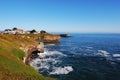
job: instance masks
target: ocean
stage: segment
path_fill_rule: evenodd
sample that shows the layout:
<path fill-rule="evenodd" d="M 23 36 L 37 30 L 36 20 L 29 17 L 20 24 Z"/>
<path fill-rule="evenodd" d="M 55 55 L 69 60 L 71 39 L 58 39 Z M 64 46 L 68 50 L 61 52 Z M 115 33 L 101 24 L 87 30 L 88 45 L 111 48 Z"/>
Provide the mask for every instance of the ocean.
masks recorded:
<path fill-rule="evenodd" d="M 45 47 L 45 52 L 43 53 L 38 53 L 39 57 L 38 57 L 31 62 L 30 65 L 32 66 L 42 74 L 42 75 L 55 78 L 58 80 L 120 80 L 120 34 L 71 34 L 70 33 L 71 37 L 65 38 L 61 38 L 61 42 L 56 44 L 46 44 Z"/>

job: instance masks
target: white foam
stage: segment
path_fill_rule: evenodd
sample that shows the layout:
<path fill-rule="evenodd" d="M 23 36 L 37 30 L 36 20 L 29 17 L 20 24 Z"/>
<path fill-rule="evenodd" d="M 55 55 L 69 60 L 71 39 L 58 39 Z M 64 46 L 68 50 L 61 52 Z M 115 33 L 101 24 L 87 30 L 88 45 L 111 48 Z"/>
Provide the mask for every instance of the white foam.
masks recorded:
<path fill-rule="evenodd" d="M 47 44 L 44 46 L 55 46 L 55 44 Z"/>
<path fill-rule="evenodd" d="M 98 50 L 98 52 L 105 56 L 108 56 L 109 54 L 107 51 L 103 50 Z"/>
<path fill-rule="evenodd" d="M 66 56 L 66 55 L 58 51 L 51 51 L 45 50 L 45 52 L 43 53 L 39 53 L 37 54 L 41 57 L 50 56 Z"/>
<path fill-rule="evenodd" d="M 60 61 L 53 58 L 44 58 L 42 59 L 38 58 L 34 59 L 36 60 L 31 61 L 30 65 L 34 67 L 34 68 L 38 70 L 39 69 L 50 69 L 50 66 L 52 66 L 48 63 L 50 62 L 54 65 L 55 64 L 59 62 L 60 62 Z"/>
<path fill-rule="evenodd" d="M 116 60 L 120 61 L 120 54 L 112 54 L 113 58 Z"/>
<path fill-rule="evenodd" d="M 49 73 L 51 74 L 58 75 L 63 74 L 67 74 L 72 71 L 73 71 L 73 70 L 72 66 L 67 66 L 63 67 L 57 67 L 51 72 Z"/>
<path fill-rule="evenodd" d="M 61 63 L 61 60 L 58 58 L 65 56 L 67 56 L 62 53 L 58 51 L 47 51 L 49 50 L 45 48 L 45 52 L 43 53 L 38 53 L 39 57 L 31 61 L 30 64 L 32 66 L 36 69 L 39 70 L 39 69 L 43 69 L 43 72 L 45 68 L 46 69 L 49 71 L 50 69 L 53 69 L 55 64 L 60 63 Z M 51 63 L 51 64 L 50 65 L 50 63 Z M 51 67 L 52 67 L 53 68 L 51 68 Z"/>
<path fill-rule="evenodd" d="M 120 57 L 120 54 L 113 54 L 113 57 Z"/>

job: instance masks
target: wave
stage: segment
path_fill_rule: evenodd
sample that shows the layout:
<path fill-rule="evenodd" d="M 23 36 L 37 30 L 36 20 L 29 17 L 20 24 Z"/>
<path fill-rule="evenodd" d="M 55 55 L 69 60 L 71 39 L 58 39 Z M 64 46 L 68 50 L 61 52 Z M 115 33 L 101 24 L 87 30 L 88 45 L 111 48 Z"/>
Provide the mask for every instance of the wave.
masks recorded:
<path fill-rule="evenodd" d="M 120 54 L 112 54 L 112 56 L 115 60 L 120 61 Z"/>
<path fill-rule="evenodd" d="M 116 63 L 116 61 L 120 61 L 120 54 L 112 54 L 104 50 L 98 50 L 98 54 L 104 57 L 108 60 L 112 62 L 113 64 L 113 62 Z"/>
<path fill-rule="evenodd" d="M 39 57 L 43 57 L 50 56 L 66 56 L 66 55 L 58 51 L 50 51 L 45 48 L 45 52 L 43 53 L 38 53 Z"/>
<path fill-rule="evenodd" d="M 120 54 L 113 54 L 113 57 L 120 57 Z"/>
<path fill-rule="evenodd" d="M 61 74 L 67 74 L 72 71 L 73 71 L 73 68 L 70 66 L 64 66 L 62 69 L 61 65 L 58 64 L 61 64 L 62 60 L 62 58 L 68 56 L 62 53 L 63 52 L 55 51 L 50 51 L 46 48 L 45 47 L 45 52 L 43 53 L 38 53 L 39 57 L 31 61 L 30 64 L 32 66 L 39 71 L 44 73 L 45 72 L 46 72 L 51 75 L 53 75 L 58 74 L 56 75 Z"/>
<path fill-rule="evenodd" d="M 48 46 L 55 46 L 55 44 L 46 44 L 45 46 L 47 47 Z"/>
<path fill-rule="evenodd" d="M 66 66 L 62 67 L 55 67 L 53 71 L 49 73 L 51 74 L 58 75 L 63 74 L 67 74 L 72 71 L 73 71 L 73 70 L 72 66 Z"/>
<path fill-rule="evenodd" d="M 102 55 L 107 57 L 107 55 L 108 57 L 110 53 L 104 50 L 98 50 L 98 54 L 99 53 Z"/>

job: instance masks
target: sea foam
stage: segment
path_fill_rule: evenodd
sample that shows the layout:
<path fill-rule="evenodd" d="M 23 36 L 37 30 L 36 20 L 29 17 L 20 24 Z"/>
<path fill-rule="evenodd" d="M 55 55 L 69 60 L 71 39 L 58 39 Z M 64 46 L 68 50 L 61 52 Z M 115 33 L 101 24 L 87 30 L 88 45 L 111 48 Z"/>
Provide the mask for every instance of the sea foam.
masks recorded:
<path fill-rule="evenodd" d="M 33 67 L 41 72 L 47 71 L 50 75 L 56 75 L 63 74 L 67 74 L 72 71 L 73 71 L 73 70 L 72 66 L 67 66 L 61 67 L 60 65 L 56 67 L 56 65 L 61 63 L 62 62 L 61 58 L 68 56 L 62 53 L 63 52 L 55 51 L 50 51 L 46 48 L 45 47 L 45 52 L 43 53 L 38 53 L 39 57 L 31 61 L 30 65 L 33 66 Z"/>
<path fill-rule="evenodd" d="M 120 54 L 113 54 L 113 57 L 120 57 Z"/>
<path fill-rule="evenodd" d="M 109 53 L 107 51 L 103 50 L 98 50 L 99 54 L 100 52 L 102 56 L 103 55 L 107 57 L 108 55 L 109 57 Z"/>
<path fill-rule="evenodd" d="M 66 66 L 62 67 L 55 67 L 53 71 L 49 73 L 51 74 L 58 75 L 63 74 L 67 74 L 72 71 L 73 71 L 73 70 L 72 66 Z"/>
<path fill-rule="evenodd" d="M 55 46 L 55 44 L 46 44 L 45 46 L 47 47 L 48 46 Z"/>

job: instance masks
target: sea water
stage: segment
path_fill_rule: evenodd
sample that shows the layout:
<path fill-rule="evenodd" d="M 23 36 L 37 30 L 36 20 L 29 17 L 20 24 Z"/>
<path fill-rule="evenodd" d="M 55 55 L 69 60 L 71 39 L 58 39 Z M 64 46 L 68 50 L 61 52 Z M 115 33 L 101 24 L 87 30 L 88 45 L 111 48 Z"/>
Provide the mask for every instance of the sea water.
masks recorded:
<path fill-rule="evenodd" d="M 57 78 L 57 80 L 120 80 L 120 34 L 69 34 L 73 37 L 63 38 L 61 38 L 61 42 L 57 44 L 46 44 L 45 47 L 45 52 L 39 54 L 38 52 L 39 57 L 31 61 L 30 65 L 34 67 L 36 69 L 42 74 L 49 77 Z"/>

